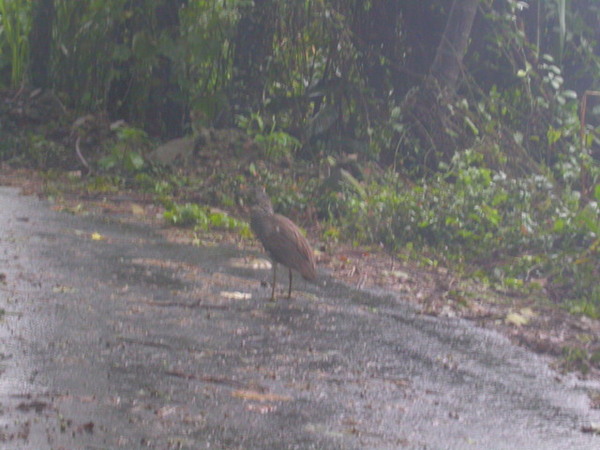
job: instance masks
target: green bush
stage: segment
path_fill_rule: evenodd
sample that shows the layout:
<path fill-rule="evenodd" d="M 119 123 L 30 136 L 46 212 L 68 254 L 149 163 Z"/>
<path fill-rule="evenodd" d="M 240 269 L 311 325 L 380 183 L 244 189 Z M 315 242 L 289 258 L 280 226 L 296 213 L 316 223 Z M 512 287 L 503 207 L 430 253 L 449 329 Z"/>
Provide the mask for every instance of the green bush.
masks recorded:
<path fill-rule="evenodd" d="M 219 229 L 231 231 L 238 231 L 241 235 L 246 237 L 250 235 L 249 227 L 247 223 L 236 219 L 223 212 L 211 211 L 209 208 L 190 203 L 187 203 L 183 205 L 173 204 L 165 211 L 164 216 L 167 223 L 174 225 L 183 227 L 192 226 L 200 230 Z"/>
<path fill-rule="evenodd" d="M 501 171 L 484 167 L 483 157 L 472 150 L 457 153 L 449 165 L 419 186 L 405 186 L 397 174 L 389 172 L 382 178 L 370 181 L 366 187 L 367 195 L 357 195 L 349 191 L 346 207 L 342 209 L 341 226 L 344 234 L 359 242 L 382 243 L 394 252 L 404 248 L 431 249 L 448 263 L 465 263 L 475 268 L 483 262 L 490 268 L 489 276 L 499 282 L 522 280 L 508 283 L 515 286 L 544 277 L 566 289 L 565 301 L 588 302 L 600 308 L 600 291 L 595 284 L 600 271 L 598 254 L 600 246 L 600 211 L 596 201 L 581 207 L 578 192 L 567 189 L 560 190 L 549 176 L 533 175 L 510 179 Z"/>

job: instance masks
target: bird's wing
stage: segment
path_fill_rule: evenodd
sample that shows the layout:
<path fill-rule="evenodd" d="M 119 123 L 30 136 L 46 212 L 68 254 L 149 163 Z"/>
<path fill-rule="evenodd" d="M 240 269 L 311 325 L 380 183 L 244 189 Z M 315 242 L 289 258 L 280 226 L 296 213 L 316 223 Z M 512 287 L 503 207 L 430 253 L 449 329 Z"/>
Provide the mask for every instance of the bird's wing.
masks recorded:
<path fill-rule="evenodd" d="M 274 260 L 284 265 L 301 273 L 302 276 L 310 280 L 316 278 L 316 274 L 313 250 L 308 242 L 297 226 L 289 219 L 281 215 L 275 214 L 270 222 L 269 226 L 264 229 L 261 237 L 260 237 L 266 250 L 270 253 Z"/>

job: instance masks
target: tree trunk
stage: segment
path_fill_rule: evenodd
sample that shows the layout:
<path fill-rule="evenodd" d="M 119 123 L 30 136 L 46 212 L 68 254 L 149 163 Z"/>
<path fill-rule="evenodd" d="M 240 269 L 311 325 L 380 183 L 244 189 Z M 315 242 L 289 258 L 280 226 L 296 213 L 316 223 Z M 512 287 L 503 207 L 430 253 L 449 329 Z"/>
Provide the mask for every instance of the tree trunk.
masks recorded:
<path fill-rule="evenodd" d="M 401 146 L 381 152 L 381 162 L 386 165 L 401 165 L 421 175 L 432 170 L 437 170 L 440 162 L 450 160 L 456 149 L 466 145 L 473 137 L 467 130 L 464 113 L 458 108 L 450 108 L 456 101 L 456 93 L 464 56 L 467 50 L 470 33 L 480 0 L 454 0 L 448 18 L 446 26 L 429 72 L 418 89 L 409 92 L 402 102 L 402 121 L 405 131 L 402 136 Z"/>
<path fill-rule="evenodd" d="M 107 96 L 107 108 L 111 119 L 124 119 L 130 121 L 141 121 L 152 136 L 158 136 L 169 139 L 181 136 L 184 128 L 185 108 L 180 87 L 173 78 L 173 64 L 169 55 L 156 53 L 157 63 L 153 67 L 149 78 L 142 81 L 134 74 L 135 64 L 133 58 L 115 63 L 115 71 L 119 74 L 111 82 Z M 187 4 L 188 0 L 160 0 L 153 3 L 153 10 L 148 12 L 148 17 L 154 16 L 156 23 L 153 39 L 160 40 L 163 33 L 174 42 L 178 41 L 179 9 Z M 138 12 L 116 27 L 111 39 L 124 46 L 133 47 L 133 40 L 138 33 L 142 33 L 147 25 L 139 11 L 144 11 L 147 3 L 143 0 L 132 0 L 129 6 L 132 11 Z"/>
<path fill-rule="evenodd" d="M 358 57 L 363 72 L 369 87 L 378 99 L 387 100 L 394 80 L 391 75 L 396 65 L 400 65 L 402 61 L 402 54 L 401 43 L 397 36 L 399 36 L 401 4 L 396 0 L 379 0 L 371 3 L 369 8 L 365 8 L 362 1 L 356 3 L 352 15 L 353 19 L 351 26 L 354 46 L 359 50 Z"/>
<path fill-rule="evenodd" d="M 237 26 L 237 31 L 234 43 L 233 74 L 232 93 L 230 97 L 234 110 L 244 113 L 259 109 L 261 105 L 266 71 L 273 49 L 273 40 L 275 33 L 275 27 L 277 15 L 277 2 L 273 0 L 254 0 L 254 2 L 243 8 L 241 12 L 242 15 Z"/>
<path fill-rule="evenodd" d="M 446 23 L 448 14 L 443 12 L 448 9 L 449 5 L 442 6 L 432 5 L 431 1 L 417 0 L 406 0 L 402 2 L 401 16 L 402 20 L 401 27 L 405 43 L 402 47 L 406 50 L 402 68 L 404 73 L 394 82 L 397 98 L 401 98 L 417 83 L 422 80 L 424 75 L 429 72 Z"/>
<path fill-rule="evenodd" d="M 45 89 L 50 87 L 49 68 L 54 17 L 54 4 L 53 0 L 37 0 L 33 5 L 33 16 L 32 25 L 29 37 L 30 51 L 30 60 L 29 64 L 30 78 L 30 82 L 33 87 Z"/>
<path fill-rule="evenodd" d="M 158 60 L 158 64 L 153 70 L 152 74 L 156 82 L 150 91 L 150 103 L 146 118 L 146 122 L 155 124 L 164 130 L 162 136 L 166 138 L 180 137 L 183 133 L 185 114 L 185 108 L 181 88 L 173 79 L 173 67 L 172 60 L 166 56 L 161 55 Z M 173 1 L 169 0 L 161 3 L 156 6 L 157 33 L 166 33 L 175 43 L 178 38 L 180 22 L 179 17 L 179 11 L 181 7 L 187 4 L 187 0 L 179 0 Z"/>
<path fill-rule="evenodd" d="M 432 64 L 430 71 L 431 75 L 436 79 L 440 87 L 450 92 L 454 92 L 459 78 L 462 61 L 468 46 L 468 42 L 472 26 L 479 3 L 479 0 L 454 0 L 443 36 L 437 49 L 435 58 Z"/>

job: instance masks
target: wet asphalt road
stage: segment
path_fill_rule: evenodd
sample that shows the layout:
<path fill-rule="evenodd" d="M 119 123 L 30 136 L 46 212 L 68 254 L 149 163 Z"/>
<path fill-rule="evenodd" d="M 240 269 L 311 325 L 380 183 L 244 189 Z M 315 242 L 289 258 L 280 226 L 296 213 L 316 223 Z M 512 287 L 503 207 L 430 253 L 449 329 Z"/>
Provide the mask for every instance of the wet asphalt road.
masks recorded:
<path fill-rule="evenodd" d="M 2 448 L 60 449 L 135 448 L 319 449 L 354 448 L 474 449 L 600 449 L 600 437 L 581 432 L 581 428 L 600 422 L 600 411 L 590 409 L 586 389 L 592 387 L 552 372 L 543 359 L 510 344 L 506 339 L 462 321 L 419 316 L 397 298 L 355 291 L 329 281 L 326 287 L 300 283 L 294 299 L 268 303 L 269 290 L 259 284 L 270 272 L 243 266 L 244 254 L 233 248 L 202 248 L 167 243 L 153 228 L 123 224 L 109 217 L 79 217 L 51 211 L 47 204 L 8 188 L 0 188 L 0 273 L 6 278 L 0 285 L 0 307 L 4 312 L 0 325 L 0 443 Z"/>

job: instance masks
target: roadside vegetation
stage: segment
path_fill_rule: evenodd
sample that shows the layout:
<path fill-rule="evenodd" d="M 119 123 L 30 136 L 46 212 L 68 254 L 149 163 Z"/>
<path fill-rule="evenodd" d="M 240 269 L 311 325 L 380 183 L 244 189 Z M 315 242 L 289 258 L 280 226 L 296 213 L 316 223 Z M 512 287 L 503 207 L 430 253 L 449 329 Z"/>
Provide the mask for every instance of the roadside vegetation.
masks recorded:
<path fill-rule="evenodd" d="M 600 319 L 600 125 L 600 29 L 600 5 L 595 0 L 545 1 L 493 0 L 377 2 L 322 0 L 199 1 L 117 0 L 98 2 L 0 0 L 0 158 L 7 167 L 31 167 L 45 171 L 48 181 L 68 172 L 72 188 L 88 194 L 134 189 L 146 193 L 164 207 L 164 220 L 171 225 L 223 229 L 250 235 L 242 216 L 248 185 L 267 184 L 277 209 L 314 230 L 326 247 L 340 242 L 381 247 L 393 257 L 431 267 L 445 266 L 496 291 L 540 298 L 574 314 Z M 161 165 L 151 152 L 159 143 L 187 135 L 194 140 L 193 151 L 184 159 Z M 450 61 L 444 59 L 443 41 L 458 49 Z M 240 134 L 214 138 L 217 129 L 236 129 Z"/>

